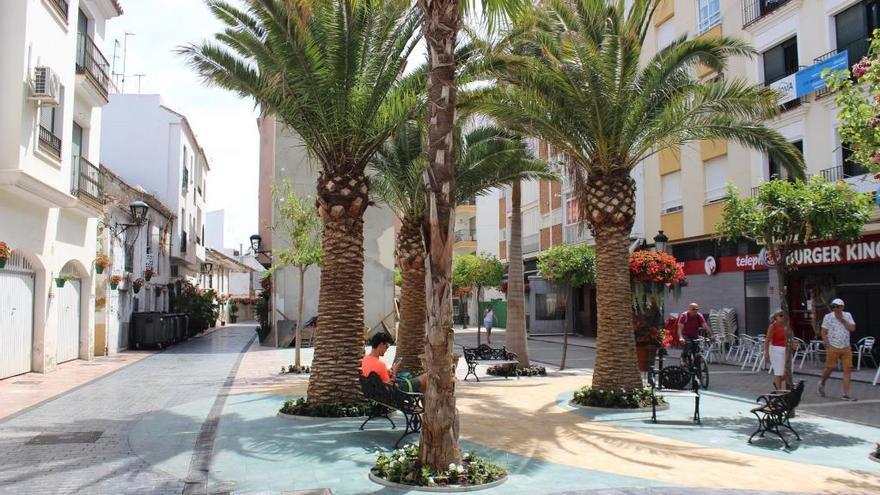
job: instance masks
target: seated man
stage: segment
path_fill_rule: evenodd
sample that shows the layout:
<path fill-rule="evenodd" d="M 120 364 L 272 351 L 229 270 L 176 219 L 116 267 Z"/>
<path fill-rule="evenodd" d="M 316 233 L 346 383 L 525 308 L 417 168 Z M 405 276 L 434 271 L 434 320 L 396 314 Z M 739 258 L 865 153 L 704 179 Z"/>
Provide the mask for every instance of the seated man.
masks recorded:
<path fill-rule="evenodd" d="M 376 373 L 384 383 L 392 383 L 393 379 L 397 387 L 406 392 L 424 393 L 426 385 L 426 375 L 414 375 L 406 371 L 402 371 L 398 372 L 399 363 L 400 359 L 397 359 L 389 372 L 388 368 L 380 358 L 385 354 L 387 350 L 393 343 L 392 337 L 388 334 L 383 332 L 379 332 L 370 339 L 371 351 L 362 360 L 362 365 L 361 374 L 366 377 L 371 373 Z"/>

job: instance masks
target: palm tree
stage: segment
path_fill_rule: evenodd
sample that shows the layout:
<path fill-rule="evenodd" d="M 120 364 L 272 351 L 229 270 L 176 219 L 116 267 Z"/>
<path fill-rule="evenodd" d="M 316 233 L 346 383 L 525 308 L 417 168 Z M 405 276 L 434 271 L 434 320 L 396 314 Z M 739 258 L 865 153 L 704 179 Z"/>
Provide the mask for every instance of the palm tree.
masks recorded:
<path fill-rule="evenodd" d="M 372 179 L 373 193 L 396 211 L 401 223 L 397 244 L 397 258 L 402 278 L 400 312 L 396 355 L 402 358 L 401 367 L 410 370 L 422 370 L 420 356 L 425 347 L 426 296 L 425 261 L 427 256 L 421 230 L 425 207 L 425 188 L 423 177 L 427 164 L 424 146 L 424 134 L 419 125 L 411 124 L 401 129 L 374 157 L 371 166 L 376 173 Z M 493 126 L 482 126 L 474 129 L 462 136 L 459 129 L 457 140 L 457 158 L 455 162 L 456 203 L 484 194 L 494 187 L 525 179 L 553 177 L 546 163 L 534 158 L 523 142 L 516 136 Z"/>
<path fill-rule="evenodd" d="M 323 264 L 321 273 L 316 347 L 308 391 L 308 401 L 320 404 L 362 401 L 358 381 L 360 360 L 363 354 L 364 302 L 363 215 L 369 203 L 369 181 L 365 173 L 366 164 L 394 131 L 411 118 L 424 105 L 420 99 L 426 82 L 424 69 L 402 76 L 407 59 L 419 41 L 420 11 L 405 0 L 366 1 L 352 0 L 242 0 L 246 7 L 241 10 L 221 0 L 208 0 L 210 12 L 227 26 L 211 40 L 181 48 L 189 63 L 206 82 L 254 99 L 265 114 L 273 114 L 298 136 L 319 165 L 316 201 L 323 228 Z"/>
<path fill-rule="evenodd" d="M 536 135 L 564 152 L 577 196 L 585 208 L 588 223 L 596 239 L 598 327 L 597 355 L 592 387 L 603 390 L 634 389 L 642 386 L 636 363 L 631 314 L 628 246 L 635 213 L 635 184 L 629 173 L 636 165 L 661 150 L 700 140 L 725 139 L 765 152 L 796 175 L 802 175 L 802 161 L 796 149 L 777 132 L 759 123 L 778 112 L 774 90 L 729 77 L 699 82 L 693 74 L 700 63 L 721 74 L 732 56 L 751 56 L 754 52 L 746 43 L 729 37 L 685 39 L 684 35 L 640 65 L 644 41 L 657 1 L 549 0 L 521 15 L 490 55 L 493 74 L 502 84 L 479 95 L 479 109 L 518 133 Z"/>
<path fill-rule="evenodd" d="M 528 344 L 526 332 L 525 303 L 524 270 L 522 245 L 521 180 L 517 180 L 512 183 L 511 204 L 511 215 L 509 229 L 508 256 L 508 286 L 507 293 L 508 307 L 506 337 L 505 342 L 508 348 L 517 355 L 518 367 L 522 368 L 530 366 L 528 351 Z"/>

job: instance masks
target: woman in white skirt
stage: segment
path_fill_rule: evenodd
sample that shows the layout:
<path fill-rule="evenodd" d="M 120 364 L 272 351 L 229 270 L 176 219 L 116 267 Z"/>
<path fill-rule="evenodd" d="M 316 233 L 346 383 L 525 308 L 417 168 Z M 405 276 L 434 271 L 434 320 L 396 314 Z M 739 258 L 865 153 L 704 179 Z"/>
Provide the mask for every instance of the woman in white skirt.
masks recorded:
<path fill-rule="evenodd" d="M 783 310 L 778 310 L 770 316 L 770 324 L 768 328 L 764 346 L 765 356 L 769 357 L 774 376 L 774 386 L 776 390 L 782 389 L 782 384 L 784 379 L 785 367 L 786 342 L 784 326 Z"/>

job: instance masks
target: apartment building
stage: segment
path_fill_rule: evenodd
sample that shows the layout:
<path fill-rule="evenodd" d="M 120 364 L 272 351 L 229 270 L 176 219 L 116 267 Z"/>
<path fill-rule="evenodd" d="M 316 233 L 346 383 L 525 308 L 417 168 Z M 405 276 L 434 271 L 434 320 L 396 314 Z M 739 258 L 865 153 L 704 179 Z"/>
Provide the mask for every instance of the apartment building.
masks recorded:
<path fill-rule="evenodd" d="M 273 116 L 258 119 L 257 125 L 260 133 L 260 163 L 258 235 L 261 241 L 261 251 L 268 252 L 259 256 L 258 260 L 268 266 L 272 263 L 269 253 L 272 249 L 284 249 L 288 241 L 271 230 L 277 213 L 272 198 L 272 185 L 290 181 L 293 192 L 301 197 L 315 197 L 318 166 L 308 154 L 299 137 Z M 367 208 L 364 220 L 364 253 L 365 325 L 372 330 L 380 329 L 382 321 L 389 327 L 394 327 L 395 214 L 387 207 L 378 205 Z M 299 271 L 291 266 L 276 272 L 273 278 L 274 327 L 280 330 L 280 341 L 291 337 L 294 322 L 301 317 L 297 313 L 299 290 Z M 317 315 L 320 280 L 320 267 L 310 267 L 305 276 L 303 318 L 307 320 Z M 271 335 L 266 342 L 276 342 Z"/>
<path fill-rule="evenodd" d="M 4 2 L 0 18 L 0 43 L 3 65 L 0 77 L 0 238 L 14 250 L 14 254 L 0 274 L 0 365 L 0 379 L 31 371 L 46 372 L 53 371 L 58 363 L 76 359 L 91 359 L 94 354 L 95 241 L 102 200 L 101 147 L 101 115 L 111 89 L 108 63 L 101 51 L 106 22 L 123 13 L 117 0 L 20 0 Z M 74 278 L 62 284 L 53 281 L 61 276 Z"/>
<path fill-rule="evenodd" d="M 732 60 L 725 77 L 739 77 L 778 89 L 780 113 L 768 123 L 803 152 L 808 175 L 818 175 L 830 181 L 844 180 L 860 191 L 876 191 L 877 183 L 858 164 L 848 161 L 848 148 L 839 138 L 836 104 L 818 76 L 823 68 L 845 68 L 857 62 L 868 51 L 870 33 L 880 25 L 880 2 L 874 0 L 665 0 L 656 11 L 646 44 L 645 59 L 680 36 L 731 36 L 748 40 L 759 54 L 751 59 L 743 57 Z M 689 282 L 680 299 L 667 301 L 667 311 L 679 311 L 693 299 L 706 308 L 735 307 L 742 330 L 752 334 L 764 331 L 768 312 L 779 306 L 775 275 L 764 264 L 759 247 L 749 242 L 719 243 L 713 238 L 715 225 L 721 218 L 726 181 L 732 181 L 742 194 L 751 194 L 758 185 L 774 177 L 785 178 L 785 173 L 767 156 L 727 141 L 693 143 L 655 155 L 645 163 L 644 195 L 646 232 L 663 230 L 671 241 L 668 250 L 684 263 Z M 800 268 L 790 280 L 789 293 L 795 332 L 810 338 L 819 313 L 831 297 L 842 297 L 859 324 L 856 338 L 879 330 L 880 311 L 869 304 L 880 295 L 876 282 L 880 277 L 880 224 L 875 213 L 861 240 L 847 245 L 832 244 L 824 252 L 843 252 L 843 256 L 822 256 L 822 246 L 812 247 L 800 256 Z M 701 67 L 696 74 L 705 79 L 721 76 Z"/>
<path fill-rule="evenodd" d="M 561 334 L 564 328 L 567 304 L 573 304 L 574 320 L 569 330 L 591 336 L 595 336 L 595 290 L 588 287 L 576 288 L 570 292 L 564 288 L 550 283 L 542 278 L 537 268 L 538 255 L 556 245 L 565 244 L 595 243 L 589 229 L 581 223 L 582 218 L 569 181 L 560 167 L 561 180 L 557 182 L 545 180 L 523 182 L 521 190 L 522 243 L 527 292 L 527 326 L 530 334 Z M 477 199 L 477 251 L 495 254 L 504 262 L 508 262 L 509 228 L 511 209 L 511 189 L 507 186 Z M 632 233 L 633 243 L 645 241 L 643 188 L 644 180 L 644 168 L 640 165 L 631 173 L 637 185 L 636 218 Z M 526 143 L 536 156 L 552 163 L 562 163 L 563 156 L 551 146 L 536 138 L 529 138 Z"/>
<path fill-rule="evenodd" d="M 103 160 L 118 176 L 154 195 L 176 215 L 170 246 L 170 277 L 188 280 L 195 285 L 203 283 L 204 264 L 207 259 L 205 242 L 206 198 L 210 167 L 204 151 L 186 117 L 165 105 L 160 95 L 132 94 L 112 94 L 103 114 L 103 135 L 101 149 Z"/>

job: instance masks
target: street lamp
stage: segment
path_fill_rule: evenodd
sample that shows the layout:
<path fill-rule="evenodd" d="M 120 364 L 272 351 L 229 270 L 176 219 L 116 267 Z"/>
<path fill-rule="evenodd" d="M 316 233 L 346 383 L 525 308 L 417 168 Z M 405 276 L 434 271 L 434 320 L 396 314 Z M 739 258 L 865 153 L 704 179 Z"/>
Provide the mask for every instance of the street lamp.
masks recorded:
<path fill-rule="evenodd" d="M 250 236 L 250 242 L 253 252 L 257 253 L 261 253 L 260 248 L 262 240 L 261 236 L 257 234 L 255 234 Z"/>
<path fill-rule="evenodd" d="M 669 240 L 668 236 L 665 235 L 663 230 L 659 230 L 657 235 L 653 239 L 655 246 L 656 252 L 666 252 L 666 248 Z"/>
<path fill-rule="evenodd" d="M 142 201 L 137 200 L 130 203 L 129 208 L 130 215 L 133 220 L 133 223 L 124 223 L 116 222 L 112 228 L 107 224 L 102 221 L 101 224 L 110 228 L 114 236 L 119 237 L 129 228 L 142 226 L 146 221 L 146 217 L 150 207 L 148 204 Z"/>
<path fill-rule="evenodd" d="M 213 263 L 211 262 L 206 262 L 204 263 L 203 264 L 203 273 L 204 273 L 208 274 L 212 272 L 213 268 Z"/>

